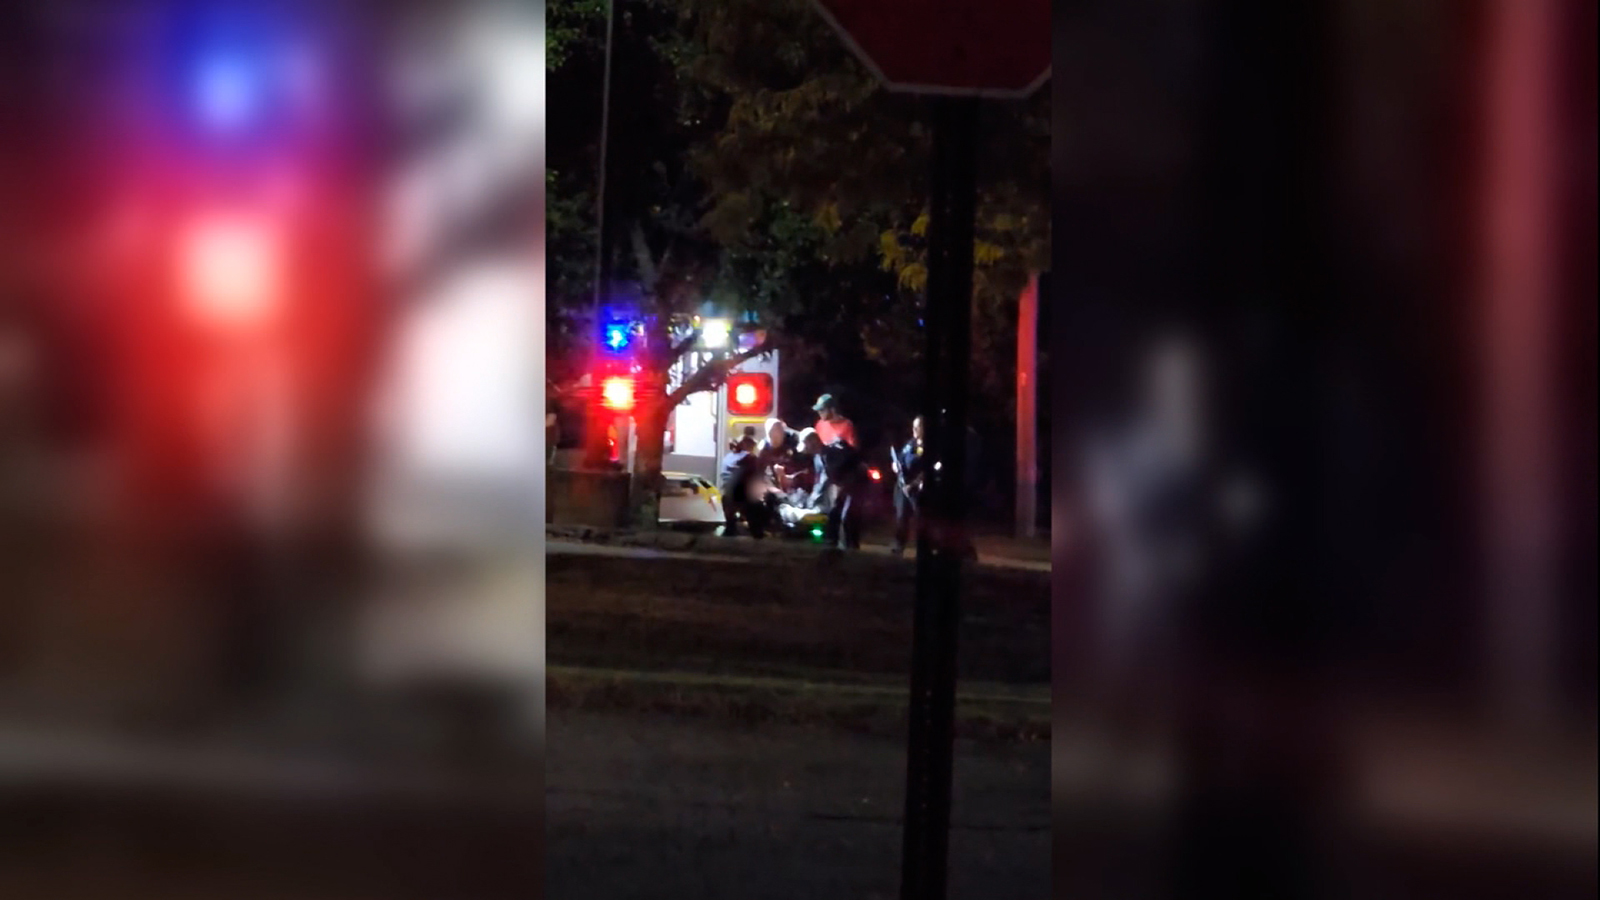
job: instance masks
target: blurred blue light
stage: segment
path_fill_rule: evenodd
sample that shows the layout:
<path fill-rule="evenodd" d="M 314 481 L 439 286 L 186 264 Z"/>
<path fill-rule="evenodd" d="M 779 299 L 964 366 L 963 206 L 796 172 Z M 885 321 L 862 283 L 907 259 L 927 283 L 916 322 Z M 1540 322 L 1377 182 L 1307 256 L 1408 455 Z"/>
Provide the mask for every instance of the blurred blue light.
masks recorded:
<path fill-rule="evenodd" d="M 219 55 L 204 59 L 197 74 L 196 97 L 200 117 L 207 126 L 220 130 L 233 131 L 246 127 L 259 115 L 262 89 L 259 74 L 251 64 L 239 55 Z"/>
<path fill-rule="evenodd" d="M 605 346 L 613 352 L 619 352 L 626 349 L 631 340 L 632 326 L 627 323 L 608 323 L 604 328 L 603 341 Z"/>

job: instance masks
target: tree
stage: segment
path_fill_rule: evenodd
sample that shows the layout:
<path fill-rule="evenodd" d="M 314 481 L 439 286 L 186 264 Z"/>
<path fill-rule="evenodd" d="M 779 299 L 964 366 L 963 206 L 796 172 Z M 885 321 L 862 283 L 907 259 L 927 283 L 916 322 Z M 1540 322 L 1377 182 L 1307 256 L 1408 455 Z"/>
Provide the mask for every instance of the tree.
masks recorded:
<path fill-rule="evenodd" d="M 600 0 L 564 0 L 550 4 L 552 96 L 565 96 L 565 104 L 553 109 L 547 206 L 551 270 L 552 334 L 569 356 L 579 356 L 591 344 L 598 325 L 591 315 L 597 254 L 605 253 L 608 282 L 636 284 L 644 338 L 636 362 L 634 418 L 638 437 L 630 516 L 642 528 L 656 525 L 666 424 L 669 414 L 692 392 L 716 389 L 737 363 L 769 348 L 766 344 L 700 369 L 681 384 L 669 385 L 669 372 L 699 338 L 691 323 L 709 298 L 719 267 L 719 252 L 699 224 L 705 209 L 703 185 L 686 166 L 694 143 L 711 138 L 710 123 L 683 116 L 674 54 L 681 51 L 677 13 L 664 0 L 636 0 L 618 6 L 613 41 L 612 96 L 603 235 L 597 227 L 596 194 L 601 71 L 604 55 L 605 4 Z"/>
<path fill-rule="evenodd" d="M 734 254 L 794 253 L 792 246 L 772 249 L 773 220 L 808 219 L 822 234 L 810 244 L 820 262 L 836 273 L 869 260 L 894 276 L 892 312 L 862 317 L 858 341 L 893 366 L 915 368 L 921 351 L 915 328 L 926 287 L 927 178 L 930 138 L 923 102 L 883 91 L 806 0 L 687 0 L 679 5 L 692 52 L 680 54 L 681 78 L 696 88 L 684 98 L 698 116 L 721 116 L 717 139 L 696 145 L 691 165 L 714 199 L 703 223 L 711 236 Z M 1049 90 L 1021 104 L 991 104 L 985 116 L 976 225 L 973 339 L 975 408 L 1005 418 L 1010 407 L 1017 295 L 1031 273 L 1049 268 Z"/>
<path fill-rule="evenodd" d="M 551 334 L 570 351 L 597 327 L 589 317 L 597 246 L 605 246 L 613 275 L 641 285 L 648 357 L 638 387 L 640 496 L 635 515 L 652 523 L 662 425 L 684 389 L 714 389 L 727 368 L 708 369 L 703 379 L 667 392 L 667 371 L 685 345 L 684 323 L 703 305 L 759 317 L 785 352 L 785 384 L 825 385 L 823 371 L 881 385 L 904 406 L 911 403 L 920 377 L 919 325 L 927 274 L 925 255 L 928 137 L 918 102 L 882 91 L 805 0 L 619 0 L 613 51 L 612 116 L 603 236 L 595 229 L 594 186 L 605 26 L 603 0 L 553 0 L 549 8 L 552 113 L 550 135 Z M 1048 246 L 1048 97 L 991 115 L 979 201 L 974 374 L 981 408 L 1003 411 L 1009 404 L 1016 291 L 1044 262 Z"/>

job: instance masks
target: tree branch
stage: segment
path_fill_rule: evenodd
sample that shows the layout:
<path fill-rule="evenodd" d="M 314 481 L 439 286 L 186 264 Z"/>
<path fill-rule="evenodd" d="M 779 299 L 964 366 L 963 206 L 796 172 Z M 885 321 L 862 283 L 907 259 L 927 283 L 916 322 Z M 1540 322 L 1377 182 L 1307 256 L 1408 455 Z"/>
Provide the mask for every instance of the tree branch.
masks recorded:
<path fill-rule="evenodd" d="M 695 328 L 680 342 L 672 347 L 670 351 L 671 362 L 675 362 L 688 352 L 700 338 L 701 333 L 701 329 Z"/>
<path fill-rule="evenodd" d="M 755 347 L 713 362 L 696 371 L 677 388 L 666 396 L 663 407 L 668 410 L 674 409 L 690 395 L 700 391 L 713 390 L 720 386 L 732 370 L 747 360 L 774 350 L 772 338 L 768 337 Z"/>
<path fill-rule="evenodd" d="M 653 295 L 659 276 L 659 271 L 651 254 L 641 225 L 635 221 L 631 232 L 632 242 L 641 280 Z"/>

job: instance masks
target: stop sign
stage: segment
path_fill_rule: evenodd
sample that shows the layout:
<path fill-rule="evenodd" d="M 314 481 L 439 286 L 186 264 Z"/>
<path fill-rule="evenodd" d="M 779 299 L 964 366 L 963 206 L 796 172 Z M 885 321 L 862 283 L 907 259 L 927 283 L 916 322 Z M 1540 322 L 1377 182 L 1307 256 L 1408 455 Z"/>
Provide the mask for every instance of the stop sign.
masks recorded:
<path fill-rule="evenodd" d="M 866 65 L 891 91 L 989 97 L 1019 97 L 1029 95 L 1048 78 L 1051 64 L 1051 0 L 814 0 L 822 13 Z"/>

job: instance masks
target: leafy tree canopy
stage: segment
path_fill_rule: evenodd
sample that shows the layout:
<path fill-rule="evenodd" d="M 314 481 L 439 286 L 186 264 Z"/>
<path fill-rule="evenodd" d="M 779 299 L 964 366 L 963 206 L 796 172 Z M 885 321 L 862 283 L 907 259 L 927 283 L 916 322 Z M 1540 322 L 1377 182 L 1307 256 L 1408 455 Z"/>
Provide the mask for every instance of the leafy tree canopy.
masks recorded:
<path fill-rule="evenodd" d="M 878 367 L 903 381 L 896 393 L 910 397 L 918 377 L 920 305 L 926 286 L 927 173 L 930 139 L 926 101 L 884 92 L 806 0 L 617 0 L 606 228 L 642 231 L 656 260 L 671 259 L 658 275 L 681 284 L 683 297 L 756 313 L 794 339 L 785 366 Z M 1049 247 L 1049 97 L 1046 92 L 1026 102 L 988 104 L 984 114 L 975 251 L 974 388 L 1002 411 L 1009 396 L 1016 295 L 1028 274 L 1046 267 Z M 553 0 L 549 7 L 551 95 L 564 94 L 566 110 L 552 106 L 550 228 L 554 293 L 570 301 L 586 297 L 593 283 L 594 181 L 606 0 Z M 617 270 L 640 275 L 636 253 Z"/>

